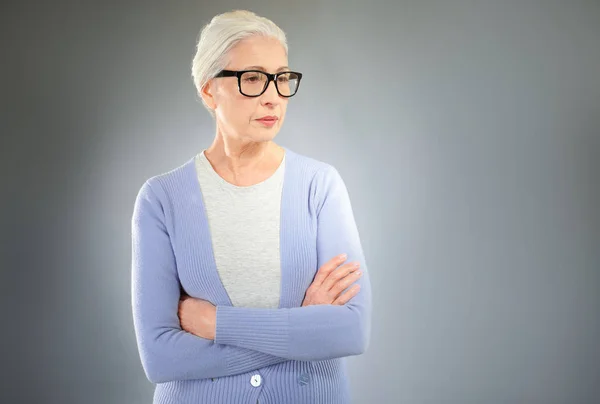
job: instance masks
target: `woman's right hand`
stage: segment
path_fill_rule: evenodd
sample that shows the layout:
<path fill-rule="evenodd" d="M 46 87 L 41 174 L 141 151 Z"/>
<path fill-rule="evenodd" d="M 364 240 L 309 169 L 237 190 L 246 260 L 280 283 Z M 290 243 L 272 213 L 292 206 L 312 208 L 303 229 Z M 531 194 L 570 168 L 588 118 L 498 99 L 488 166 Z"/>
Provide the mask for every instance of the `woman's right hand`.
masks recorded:
<path fill-rule="evenodd" d="M 342 294 L 340 293 L 361 277 L 362 273 L 359 269 L 359 262 L 348 263 L 341 265 L 346 259 L 346 257 L 337 256 L 324 264 L 319 269 L 312 283 L 308 288 L 306 292 L 302 307 L 312 305 L 328 304 L 337 305 L 343 305 L 358 293 L 360 289 L 360 285 L 356 284 Z"/>

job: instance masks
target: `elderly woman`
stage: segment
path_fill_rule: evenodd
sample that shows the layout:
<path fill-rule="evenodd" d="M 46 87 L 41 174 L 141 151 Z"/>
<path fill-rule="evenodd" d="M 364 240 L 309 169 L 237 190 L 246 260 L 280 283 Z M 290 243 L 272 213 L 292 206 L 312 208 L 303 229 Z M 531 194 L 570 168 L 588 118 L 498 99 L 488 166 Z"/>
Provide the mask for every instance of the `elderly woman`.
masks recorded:
<path fill-rule="evenodd" d="M 283 124 L 289 99 L 297 93 L 303 75 L 288 67 L 286 35 L 273 22 L 251 12 L 238 10 L 218 15 L 202 29 L 192 67 L 194 83 L 205 107 L 216 121 L 216 135 L 211 145 L 174 169 L 147 179 L 136 196 L 132 220 L 132 306 L 136 338 L 143 368 L 148 379 L 155 384 L 154 403 L 317 404 L 350 403 L 350 393 L 344 357 L 365 353 L 370 341 L 371 289 L 362 247 L 345 183 L 335 167 L 278 145 L 273 141 Z"/>

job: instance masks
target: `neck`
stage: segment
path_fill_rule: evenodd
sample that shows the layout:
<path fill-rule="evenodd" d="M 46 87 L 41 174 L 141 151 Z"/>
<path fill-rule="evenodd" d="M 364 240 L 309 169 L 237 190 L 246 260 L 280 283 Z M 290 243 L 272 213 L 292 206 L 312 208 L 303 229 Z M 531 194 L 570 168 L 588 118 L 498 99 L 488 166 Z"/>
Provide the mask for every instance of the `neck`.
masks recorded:
<path fill-rule="evenodd" d="M 278 157 L 282 151 L 281 147 L 271 140 L 265 141 L 255 141 L 224 136 L 218 128 L 217 133 L 213 142 L 205 151 L 205 155 L 213 165 L 227 170 L 235 174 L 255 170 L 260 170 L 265 164 L 269 165 L 274 156 Z"/>

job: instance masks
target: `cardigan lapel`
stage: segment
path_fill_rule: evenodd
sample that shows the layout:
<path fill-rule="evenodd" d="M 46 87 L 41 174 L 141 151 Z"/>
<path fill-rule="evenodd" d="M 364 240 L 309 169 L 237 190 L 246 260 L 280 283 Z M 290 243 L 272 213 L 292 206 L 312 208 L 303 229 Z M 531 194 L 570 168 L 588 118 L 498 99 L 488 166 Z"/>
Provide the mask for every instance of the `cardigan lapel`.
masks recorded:
<path fill-rule="evenodd" d="M 316 233 L 313 219 L 308 210 L 300 210 L 308 206 L 309 182 L 304 176 L 305 172 L 296 164 L 296 154 L 284 147 L 286 151 L 286 163 L 281 201 L 280 222 L 280 248 L 281 278 L 279 308 L 299 307 L 304 297 L 305 290 L 311 283 L 316 271 Z M 187 195 L 176 195 L 184 201 L 178 208 L 182 210 L 180 218 L 188 218 L 187 222 L 178 224 L 187 227 L 186 232 L 187 236 L 176 241 L 183 247 L 174 250 L 188 252 L 183 256 L 177 257 L 179 273 L 181 283 L 190 295 L 210 301 L 214 304 L 232 306 L 231 300 L 222 282 L 217 269 L 206 209 L 197 175 L 193 158 L 186 163 L 184 179 L 187 183 L 182 189 L 191 190 Z"/>
<path fill-rule="evenodd" d="M 183 178 L 185 182 L 182 194 L 174 197 L 183 200 L 180 207 L 181 212 L 175 213 L 179 221 L 178 225 L 186 228 L 186 232 L 181 232 L 184 236 L 176 241 L 182 248 L 178 249 L 181 253 L 177 260 L 183 264 L 178 268 L 181 284 L 191 296 L 209 301 L 214 304 L 232 306 L 230 298 L 219 276 L 216 266 L 209 224 L 207 218 L 206 209 L 196 171 L 194 156 L 185 165 Z"/>
<path fill-rule="evenodd" d="M 316 219 L 311 213 L 309 206 L 310 180 L 309 173 L 300 162 L 300 157 L 295 153 L 285 147 L 286 151 L 286 165 L 281 204 L 280 242 L 281 276 L 280 300 L 279 308 L 286 308 L 299 307 L 304 299 L 305 291 L 311 283 L 316 272 L 317 261 L 316 248 Z"/>

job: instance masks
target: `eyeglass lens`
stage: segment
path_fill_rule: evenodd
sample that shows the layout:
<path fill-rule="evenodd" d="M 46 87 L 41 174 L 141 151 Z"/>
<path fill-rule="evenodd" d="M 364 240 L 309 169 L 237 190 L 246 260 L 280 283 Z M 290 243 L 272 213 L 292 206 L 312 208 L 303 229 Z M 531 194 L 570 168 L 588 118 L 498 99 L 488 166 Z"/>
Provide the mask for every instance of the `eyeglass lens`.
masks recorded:
<path fill-rule="evenodd" d="M 252 96 L 253 95 L 258 95 L 264 91 L 267 77 L 264 73 L 256 72 L 244 72 L 240 79 L 240 84 L 242 93 Z M 284 96 L 292 96 L 297 91 L 299 81 L 297 75 L 293 73 L 284 73 L 277 76 L 276 83 L 279 92 Z"/>

